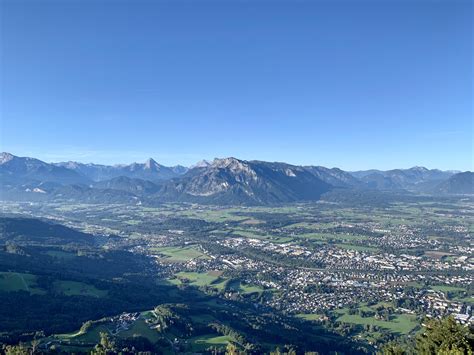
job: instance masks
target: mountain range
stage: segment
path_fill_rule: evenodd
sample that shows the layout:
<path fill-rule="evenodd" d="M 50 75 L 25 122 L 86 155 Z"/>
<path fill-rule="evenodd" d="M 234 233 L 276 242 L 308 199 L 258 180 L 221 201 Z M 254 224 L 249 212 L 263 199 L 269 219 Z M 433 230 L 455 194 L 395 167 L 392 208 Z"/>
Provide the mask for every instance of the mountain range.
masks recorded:
<path fill-rule="evenodd" d="M 187 168 L 179 165 L 171 167 L 167 167 L 159 164 L 150 157 L 145 163 L 134 163 L 127 165 L 115 165 L 111 166 L 95 164 L 90 163 L 86 164 L 70 161 L 53 164 L 53 165 L 66 168 L 74 171 L 95 182 L 111 179 L 117 177 L 124 176 L 132 178 L 136 178 L 153 181 L 157 181 L 170 179 L 186 173 Z"/>
<path fill-rule="evenodd" d="M 47 163 L 37 159 L 28 157 L 18 157 L 8 153 L 0 153 L 0 165 L 1 199 L 35 200 L 54 199 L 104 203 L 118 202 L 135 203 L 189 202 L 220 204 L 251 205 L 261 205 L 303 201 L 314 201 L 320 199 L 322 195 L 332 191 L 408 191 L 413 193 L 446 194 L 474 194 L 473 172 L 444 171 L 419 167 L 385 171 L 373 170 L 349 172 L 336 168 L 328 168 L 320 166 L 298 166 L 280 162 L 249 161 L 233 158 L 215 159 L 211 162 L 202 161 L 189 168 L 179 166 L 167 167 L 150 158 L 145 162 L 126 165 L 112 165 L 86 164 L 74 162 Z"/>

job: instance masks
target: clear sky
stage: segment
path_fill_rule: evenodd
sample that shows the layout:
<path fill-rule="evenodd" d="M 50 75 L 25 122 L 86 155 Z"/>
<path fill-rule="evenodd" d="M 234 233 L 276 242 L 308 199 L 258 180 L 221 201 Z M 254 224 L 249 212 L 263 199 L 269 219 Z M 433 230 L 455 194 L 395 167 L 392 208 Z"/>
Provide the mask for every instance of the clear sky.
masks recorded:
<path fill-rule="evenodd" d="M 142 161 L 151 156 L 161 163 L 191 165 L 199 159 L 230 156 L 241 158 L 341 167 L 349 170 L 373 168 L 383 169 L 421 165 L 431 168 L 473 170 L 473 71 L 473 8 L 471 0 L 283 1 L 183 1 L 1 0 L 1 149 L 22 156 L 33 156 L 48 161 L 75 160 L 86 162 L 119 163 Z"/>

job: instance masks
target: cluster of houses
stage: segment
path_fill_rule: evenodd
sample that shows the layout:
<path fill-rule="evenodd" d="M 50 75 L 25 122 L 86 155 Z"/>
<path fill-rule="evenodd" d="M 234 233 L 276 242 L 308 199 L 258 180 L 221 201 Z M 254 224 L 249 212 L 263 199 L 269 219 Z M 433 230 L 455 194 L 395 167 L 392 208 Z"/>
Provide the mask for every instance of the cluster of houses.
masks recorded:
<path fill-rule="evenodd" d="M 146 252 L 154 247 L 186 245 L 191 243 L 209 257 L 192 259 L 178 263 L 164 263 L 157 257 L 157 261 L 162 277 L 169 277 L 181 271 L 204 272 L 216 269 L 233 276 L 237 272 L 246 283 L 257 285 L 272 292 L 272 296 L 261 301 L 263 305 L 289 313 L 321 313 L 367 303 L 392 302 L 399 299 L 413 299 L 410 305 L 397 308 L 403 313 L 413 313 L 436 317 L 452 313 L 460 323 L 473 323 L 471 301 L 467 292 L 461 301 L 448 298 L 446 292 L 430 290 L 429 285 L 449 285 L 467 289 L 474 281 L 473 246 L 465 243 L 457 243 L 447 246 L 444 241 L 424 235 L 420 228 L 399 224 L 387 228 L 373 222 L 362 224 L 355 223 L 338 225 L 348 236 L 344 240 L 344 233 L 338 234 L 338 238 L 328 243 L 301 243 L 309 231 L 305 228 L 288 230 L 283 228 L 265 230 L 263 225 L 248 226 L 250 232 L 247 237 L 233 233 L 220 235 L 212 233 L 207 240 L 185 232 L 170 230 L 167 235 L 161 235 L 157 238 L 147 238 L 148 245 L 135 247 L 135 252 Z M 352 229 L 359 231 L 368 230 L 367 236 L 356 238 L 350 233 Z M 289 265 L 279 262 L 283 255 L 286 261 L 290 259 L 305 261 L 304 265 L 297 262 Z M 468 231 L 462 226 L 449 232 L 462 234 Z M 278 237 L 293 237 L 292 241 L 280 244 Z M 433 253 L 413 253 L 411 249 L 427 250 Z M 416 291 L 409 290 L 414 284 Z M 252 235 L 262 235 L 261 239 Z M 451 255 L 448 259 L 442 255 Z M 308 263 L 316 266 L 307 267 Z M 273 234 L 275 239 L 269 238 Z"/>
<path fill-rule="evenodd" d="M 130 329 L 134 322 L 139 319 L 140 315 L 140 313 L 136 312 L 132 313 L 123 313 L 119 315 L 110 318 L 110 322 L 114 325 L 114 330 L 111 331 L 112 334 L 115 335 L 123 331 Z"/>

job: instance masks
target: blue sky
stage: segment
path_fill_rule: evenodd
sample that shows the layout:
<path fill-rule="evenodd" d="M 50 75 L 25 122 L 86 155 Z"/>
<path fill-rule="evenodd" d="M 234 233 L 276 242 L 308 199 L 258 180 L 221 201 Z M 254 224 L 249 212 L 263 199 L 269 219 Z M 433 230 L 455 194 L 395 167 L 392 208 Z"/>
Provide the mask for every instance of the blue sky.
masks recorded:
<path fill-rule="evenodd" d="M 243 158 L 340 167 L 351 170 L 373 168 L 384 169 L 422 165 L 432 168 L 473 170 L 472 86 L 473 82 L 472 2 L 455 0 L 301 1 L 91 1 L 2 0 L 1 5 L 1 149 L 21 156 L 34 156 L 48 161 L 75 160 L 86 162 L 123 163 L 142 161 L 151 156 L 161 163 L 191 165 L 199 159 L 229 156 Z"/>

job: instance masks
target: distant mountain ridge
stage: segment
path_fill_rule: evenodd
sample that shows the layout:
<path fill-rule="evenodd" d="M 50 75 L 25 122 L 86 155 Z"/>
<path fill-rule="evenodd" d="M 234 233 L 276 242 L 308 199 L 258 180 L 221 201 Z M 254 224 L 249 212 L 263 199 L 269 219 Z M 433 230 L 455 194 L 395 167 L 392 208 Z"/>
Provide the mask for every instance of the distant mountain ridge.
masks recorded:
<path fill-rule="evenodd" d="M 200 162 L 189 169 L 181 166 L 169 167 L 163 166 L 151 158 L 144 162 L 113 166 L 72 162 L 48 163 L 30 157 L 17 157 L 8 153 L 0 153 L 0 173 L 1 185 L 0 194 L 2 199 L 35 200 L 57 199 L 95 203 L 139 203 L 190 202 L 220 204 L 259 205 L 318 200 L 323 194 L 335 190 L 350 191 L 359 189 L 358 195 L 370 190 L 425 192 L 433 194 L 474 194 L 472 190 L 472 176 L 470 172 L 457 174 L 451 171 L 431 170 L 421 167 L 384 171 L 376 170 L 349 172 L 336 168 L 328 168 L 320 166 L 298 166 L 285 163 L 241 160 L 232 157 Z"/>
<path fill-rule="evenodd" d="M 434 191 L 439 193 L 450 194 L 474 194 L 474 173 L 467 171 L 466 172 L 462 172 L 455 174 L 445 181 L 444 181 L 435 187 Z"/>
<path fill-rule="evenodd" d="M 2 180 L 2 184 L 9 183 L 14 184 L 32 182 L 44 182 L 44 181 L 60 183 L 87 183 L 88 179 L 84 176 L 70 169 L 64 167 L 46 163 L 38 159 L 27 157 L 18 157 L 6 152 L 0 154 L 0 179 Z"/>
<path fill-rule="evenodd" d="M 93 164 L 91 163 L 87 164 L 74 162 L 71 161 L 67 162 L 54 163 L 53 165 L 67 168 L 75 171 L 83 175 L 93 181 L 101 181 L 123 176 L 148 180 L 153 181 L 167 180 L 184 174 L 188 169 L 185 167 L 179 165 L 171 167 L 167 167 L 158 163 L 150 157 L 148 160 L 143 163 L 134 163 L 127 165 L 113 165 L 113 166 Z"/>
<path fill-rule="evenodd" d="M 374 170 L 361 171 L 351 172 L 352 175 L 361 181 L 367 184 L 368 187 L 372 188 L 388 190 L 401 189 L 416 190 L 414 191 L 425 190 L 433 187 L 442 181 L 447 179 L 458 172 L 455 171 L 443 171 L 436 169 L 428 169 L 424 167 L 420 167 L 416 166 L 408 169 L 395 169 L 386 171 Z"/>

